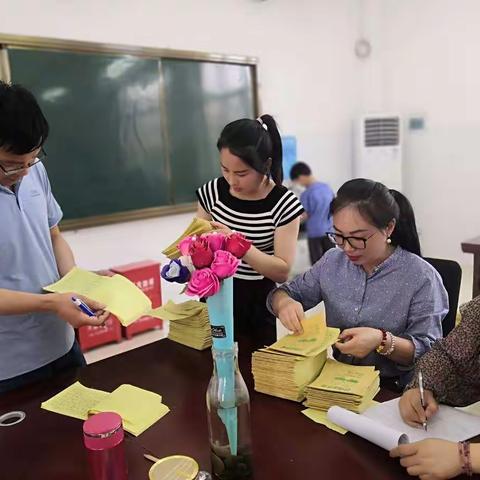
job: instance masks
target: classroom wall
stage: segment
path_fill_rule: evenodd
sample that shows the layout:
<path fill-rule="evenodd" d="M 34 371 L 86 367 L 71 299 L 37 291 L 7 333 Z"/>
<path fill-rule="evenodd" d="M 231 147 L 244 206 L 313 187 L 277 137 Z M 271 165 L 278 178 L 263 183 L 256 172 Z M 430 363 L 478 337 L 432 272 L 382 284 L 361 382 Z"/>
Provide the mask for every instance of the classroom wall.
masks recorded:
<path fill-rule="evenodd" d="M 372 39 L 373 46 L 370 66 L 364 69 L 364 79 L 362 104 L 364 109 L 400 112 L 406 125 L 411 117 L 424 117 L 426 127 L 422 130 L 405 130 L 404 145 L 404 173 L 405 191 L 414 205 L 425 253 L 432 256 L 456 259 L 463 264 L 466 271 L 471 270 L 472 256 L 461 253 L 460 241 L 480 235 L 480 208 L 479 195 L 480 163 L 478 159 L 480 128 L 480 63 L 478 52 L 480 41 L 480 3 L 476 0 L 367 0 L 363 14 L 367 33 Z M 368 80 L 373 71 L 376 80 L 369 89 Z"/>
<path fill-rule="evenodd" d="M 350 121 L 358 98 L 356 82 L 352 81 L 358 66 L 352 50 L 357 27 L 357 0 L 351 0 L 209 0 L 205 2 L 194 0 L 141 0 L 134 2 L 123 0 L 45 0 L 39 3 L 28 0 L 1 0 L 0 33 L 61 38 L 80 40 L 255 56 L 259 58 L 259 74 L 261 110 L 272 114 L 278 119 L 283 133 L 298 136 L 298 158 L 311 164 L 317 175 L 337 187 L 350 175 L 351 144 Z M 189 214 L 88 229 L 65 233 L 81 266 L 94 269 L 145 258 L 161 258 L 160 250 L 180 233 L 190 218 Z M 179 290 L 167 285 L 168 292 Z"/>
<path fill-rule="evenodd" d="M 457 259 L 471 271 L 471 257 L 460 252 L 460 241 L 480 234 L 480 216 L 478 212 L 478 183 L 480 164 L 476 158 L 476 139 L 480 121 L 479 64 L 476 50 L 480 40 L 480 3 L 476 0 L 210 0 L 203 2 L 192 0 L 140 0 L 134 3 L 123 0 L 45 0 L 41 2 L 1 0 L 0 33 L 39 36 L 258 56 L 261 110 L 276 115 L 284 133 L 298 136 L 299 159 L 311 164 L 317 176 L 337 187 L 351 176 L 352 121 L 363 112 L 399 112 L 406 119 L 419 115 L 425 117 L 425 129 L 418 131 L 404 131 L 405 189 L 416 209 L 425 255 Z M 170 242 L 189 220 L 189 214 L 66 233 L 82 267 L 97 268 L 147 258 L 160 258 L 160 249 Z M 370 59 L 360 60 L 353 55 L 353 44 L 360 35 L 370 38 L 373 49 Z"/>

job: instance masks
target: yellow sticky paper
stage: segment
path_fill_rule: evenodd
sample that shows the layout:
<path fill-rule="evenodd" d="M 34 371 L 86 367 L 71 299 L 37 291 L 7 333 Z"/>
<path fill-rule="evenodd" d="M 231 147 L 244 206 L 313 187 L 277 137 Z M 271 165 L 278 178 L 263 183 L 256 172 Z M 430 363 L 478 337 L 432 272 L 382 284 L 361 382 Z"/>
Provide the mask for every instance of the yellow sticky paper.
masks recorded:
<path fill-rule="evenodd" d="M 330 346 L 337 340 L 340 330 L 336 328 L 327 328 L 325 318 L 323 314 L 318 314 L 303 320 L 302 325 L 305 331 L 300 335 L 293 334 L 287 335 L 276 342 L 269 347 L 270 349 L 302 356 L 312 356 L 316 355 Z"/>
<path fill-rule="evenodd" d="M 170 411 L 168 407 L 162 403 L 162 397 L 158 394 L 127 384 L 123 384 L 106 397 L 99 403 L 90 409 L 89 413 L 93 414 L 101 412 L 112 411 L 117 413 L 122 417 L 124 429 L 136 436 L 139 435 Z"/>
<path fill-rule="evenodd" d="M 323 341 L 326 335 L 327 331 L 325 316 L 322 314 L 318 314 L 305 319 L 302 321 L 303 333 L 299 335 L 289 334 L 285 336 L 270 346 L 270 348 L 280 351 L 297 354 L 304 355 L 316 345 Z"/>
<path fill-rule="evenodd" d="M 341 363 L 334 360 L 328 359 L 322 371 L 317 379 L 308 386 L 326 391 L 340 392 L 363 397 L 367 394 L 372 384 L 379 374 L 374 368 L 374 366 L 358 366 Z"/>
<path fill-rule="evenodd" d="M 213 231 L 214 229 L 209 221 L 196 217 L 195 217 L 187 228 L 180 237 L 176 239 L 173 243 L 163 250 L 162 253 L 170 259 L 175 259 L 180 257 L 182 255 L 178 249 L 178 245 L 185 237 L 195 235 L 199 235 Z"/>
<path fill-rule="evenodd" d="M 343 435 L 349 431 L 343 428 L 344 427 L 339 426 L 332 422 L 327 418 L 327 412 L 309 408 L 306 409 L 301 412 L 310 419 L 317 423 L 321 424 L 332 430 L 337 432 Z"/>
<path fill-rule="evenodd" d="M 99 390 L 88 388 L 77 382 L 41 404 L 41 408 L 53 412 L 83 420 L 88 419 L 88 413 L 94 406 L 107 397 L 110 393 Z"/>
<path fill-rule="evenodd" d="M 152 307 L 150 299 L 132 282 L 121 275 L 115 275 L 111 277 L 103 276 L 75 267 L 59 281 L 45 287 L 44 290 L 59 293 L 65 293 L 70 292 L 82 295 L 106 305 L 106 309 L 115 315 L 120 321 L 122 325 L 127 326 L 142 316 L 150 312 Z"/>

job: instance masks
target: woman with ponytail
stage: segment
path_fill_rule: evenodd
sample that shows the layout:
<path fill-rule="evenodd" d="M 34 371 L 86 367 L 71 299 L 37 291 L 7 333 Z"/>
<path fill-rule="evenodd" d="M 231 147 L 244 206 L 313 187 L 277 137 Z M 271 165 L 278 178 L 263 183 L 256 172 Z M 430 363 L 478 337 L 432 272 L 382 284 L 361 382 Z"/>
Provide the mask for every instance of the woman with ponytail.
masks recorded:
<path fill-rule="evenodd" d="M 235 332 L 241 336 L 249 336 L 258 345 L 272 344 L 276 339 L 276 318 L 266 309 L 266 297 L 278 282 L 286 281 L 294 258 L 300 220 L 303 209 L 295 194 L 282 185 L 283 178 L 281 138 L 275 120 L 269 115 L 263 115 L 257 119 L 239 119 L 225 126 L 216 144 L 220 154 L 220 165 L 223 176 L 210 181 L 197 190 L 199 217 L 212 221 L 213 226 L 227 233 L 240 232 L 251 241 L 252 245 L 243 257 L 234 278 L 234 310 Z"/>
<path fill-rule="evenodd" d="M 272 292 L 268 300 L 269 308 L 289 330 L 300 333 L 304 312 L 324 300 L 328 325 L 343 330 L 333 352 L 335 357 L 342 362 L 359 365 L 375 365 L 388 386 L 405 385 L 410 379 L 415 360 L 428 351 L 436 340 L 442 337 L 442 320 L 448 311 L 448 297 L 439 275 L 434 268 L 420 257 L 420 248 L 413 210 L 407 198 L 397 191 L 389 190 L 381 183 L 365 179 L 355 179 L 344 183 L 329 207 L 333 218 L 334 231 L 329 233 L 329 237 L 339 248 L 331 249 L 308 271 Z"/>

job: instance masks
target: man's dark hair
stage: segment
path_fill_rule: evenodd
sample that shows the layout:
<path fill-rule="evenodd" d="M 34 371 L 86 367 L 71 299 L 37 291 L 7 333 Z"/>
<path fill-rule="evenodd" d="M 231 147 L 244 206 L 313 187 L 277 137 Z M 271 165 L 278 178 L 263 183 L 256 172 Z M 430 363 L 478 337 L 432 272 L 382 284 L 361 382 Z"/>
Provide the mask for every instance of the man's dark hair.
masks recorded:
<path fill-rule="evenodd" d="M 290 176 L 291 180 L 296 180 L 299 176 L 304 175 L 308 176 L 312 174 L 310 167 L 306 164 L 302 162 L 296 162 L 292 167 L 290 171 Z"/>
<path fill-rule="evenodd" d="M 20 85 L 11 85 L 0 81 L 0 147 L 11 153 L 21 155 L 31 152 L 43 146 L 49 134 L 49 126 L 35 98 L 30 92 Z"/>

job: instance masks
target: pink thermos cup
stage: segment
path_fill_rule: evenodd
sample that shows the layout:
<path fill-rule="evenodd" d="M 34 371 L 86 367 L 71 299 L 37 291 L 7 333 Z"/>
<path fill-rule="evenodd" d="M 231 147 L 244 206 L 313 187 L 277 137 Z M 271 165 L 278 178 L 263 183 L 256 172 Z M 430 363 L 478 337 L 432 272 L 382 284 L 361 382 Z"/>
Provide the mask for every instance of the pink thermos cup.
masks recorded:
<path fill-rule="evenodd" d="M 92 416 L 84 422 L 83 426 L 84 440 L 84 444 L 87 450 L 88 459 L 90 470 L 91 480 L 127 480 L 128 473 L 123 441 L 124 439 L 124 431 L 122 425 L 122 418 L 118 414 L 111 412 L 103 412 Z"/>

